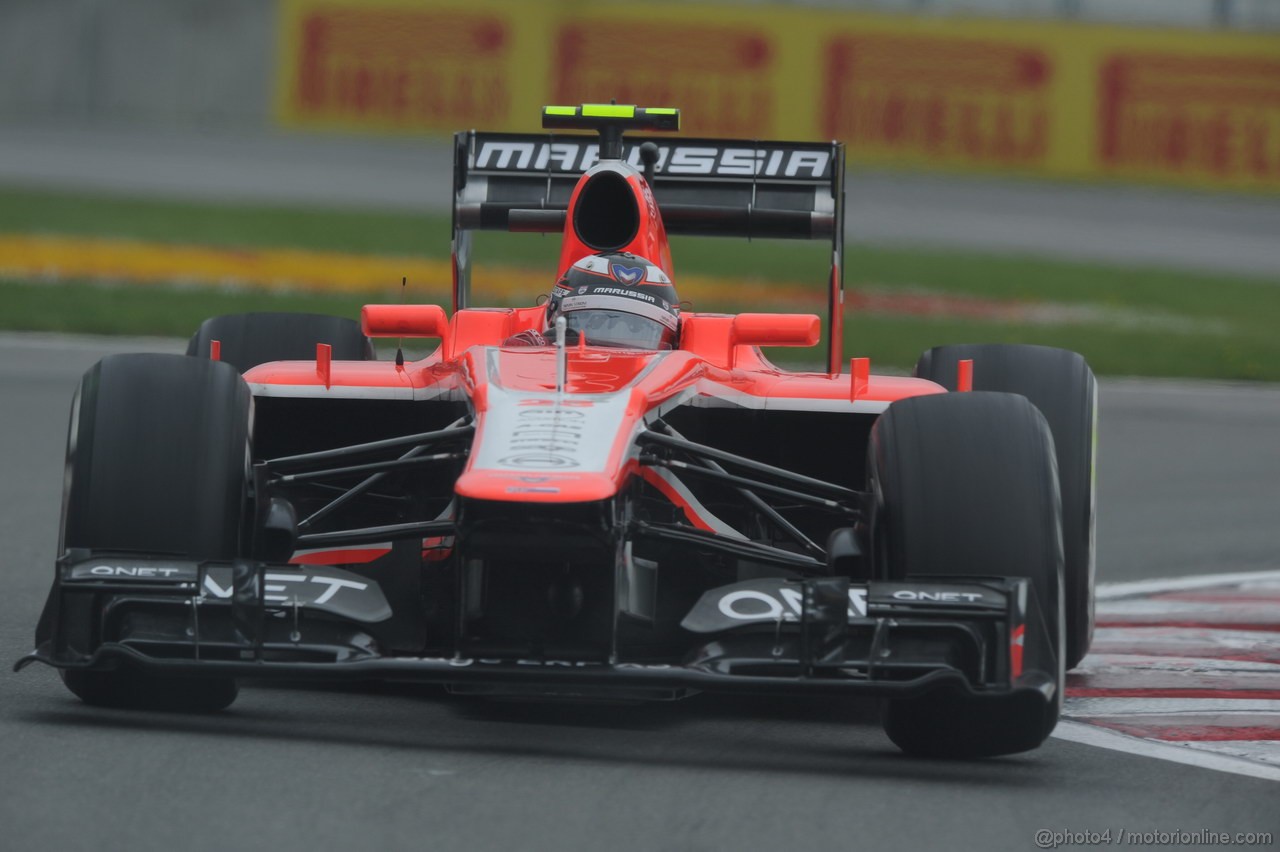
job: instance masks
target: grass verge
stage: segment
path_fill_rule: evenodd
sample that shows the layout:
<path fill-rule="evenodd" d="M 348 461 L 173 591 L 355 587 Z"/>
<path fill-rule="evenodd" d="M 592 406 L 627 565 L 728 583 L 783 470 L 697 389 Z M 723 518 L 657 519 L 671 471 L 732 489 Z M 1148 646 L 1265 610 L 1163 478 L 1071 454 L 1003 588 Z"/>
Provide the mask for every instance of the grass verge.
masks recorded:
<path fill-rule="evenodd" d="M 877 365 L 908 369 L 922 349 L 942 343 L 966 341 L 1028 342 L 1068 347 L 1083 352 L 1099 373 L 1280 381 L 1280 340 L 1273 317 L 1280 316 L 1280 281 L 953 251 L 921 251 L 849 245 L 844 263 L 851 305 L 846 326 L 846 354 L 869 354 Z M 0 189 L 0 233 L 79 235 L 234 248 L 277 247 L 428 258 L 449 256 L 449 217 L 440 215 L 286 208 L 176 202 Z M 353 315 L 371 295 L 252 291 L 210 287 L 139 287 L 82 280 L 37 281 L 0 278 L 0 328 L 105 333 L 188 335 L 204 316 L 247 310 L 294 310 Z M 677 272 L 756 282 L 813 282 L 814 294 L 821 293 L 827 259 L 818 244 L 681 239 L 672 240 Z M 525 235 L 480 234 L 475 256 L 511 266 L 551 269 L 558 253 L 558 239 Z M 765 309 L 755 301 L 705 304 L 690 293 L 698 310 Z M 395 298 L 398 282 L 388 282 L 386 298 Z"/>

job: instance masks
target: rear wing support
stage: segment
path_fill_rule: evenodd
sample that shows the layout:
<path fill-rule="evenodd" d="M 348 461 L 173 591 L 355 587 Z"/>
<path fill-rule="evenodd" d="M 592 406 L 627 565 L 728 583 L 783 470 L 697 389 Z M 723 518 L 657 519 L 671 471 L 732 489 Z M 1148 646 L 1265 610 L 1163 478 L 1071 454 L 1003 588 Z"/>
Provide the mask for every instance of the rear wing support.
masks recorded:
<path fill-rule="evenodd" d="M 843 369 L 843 246 L 845 215 L 845 149 L 839 142 L 817 144 L 773 141 L 653 137 L 637 135 L 621 139 L 621 158 L 643 173 L 642 145 L 656 154 L 651 185 L 668 234 L 769 238 L 830 240 L 831 248 L 827 320 L 827 371 L 834 375 Z M 472 131 L 455 134 L 452 226 L 453 310 L 471 306 L 470 271 L 473 232 L 479 229 L 558 234 L 564 230 L 569 201 L 579 177 L 599 160 L 600 139 L 585 135 L 484 133 Z"/>

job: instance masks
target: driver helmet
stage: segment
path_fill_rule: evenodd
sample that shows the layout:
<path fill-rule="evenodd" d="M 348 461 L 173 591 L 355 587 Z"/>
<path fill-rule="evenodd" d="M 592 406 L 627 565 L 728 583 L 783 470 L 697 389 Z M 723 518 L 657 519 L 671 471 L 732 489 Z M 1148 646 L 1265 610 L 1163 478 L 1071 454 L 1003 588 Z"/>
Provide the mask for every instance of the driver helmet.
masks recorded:
<path fill-rule="evenodd" d="M 555 322 L 559 316 L 565 316 L 569 340 L 576 341 L 580 335 L 585 335 L 587 345 L 658 350 L 673 350 L 677 344 L 680 312 L 677 295 L 669 277 L 660 267 L 645 258 L 628 253 L 611 252 L 587 256 L 575 262 L 557 284 L 550 298 L 547 313 L 548 334 L 554 334 Z"/>

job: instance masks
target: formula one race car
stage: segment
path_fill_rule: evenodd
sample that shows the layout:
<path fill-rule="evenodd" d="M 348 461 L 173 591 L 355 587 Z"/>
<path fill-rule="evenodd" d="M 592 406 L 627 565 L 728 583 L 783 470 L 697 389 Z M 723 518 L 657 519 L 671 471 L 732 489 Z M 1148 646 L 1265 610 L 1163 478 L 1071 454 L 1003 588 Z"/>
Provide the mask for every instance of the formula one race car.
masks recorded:
<path fill-rule="evenodd" d="M 455 693 L 670 698 L 701 691 L 880 696 L 888 735 L 908 753 L 945 756 L 999 755 L 1038 747 L 1058 720 L 1065 671 L 1087 651 L 1092 628 L 1095 380 L 1079 354 L 1034 346 L 950 345 L 925 352 L 912 377 L 870 376 L 866 358 L 842 363 L 843 146 L 835 144 L 626 137 L 624 131 L 678 129 L 677 110 L 591 105 L 545 108 L 543 126 L 598 134 L 460 134 L 454 138 L 454 307 L 369 305 L 355 321 L 299 314 L 224 315 L 204 322 L 185 355 L 108 356 L 86 373 L 72 404 L 60 549 L 32 660 L 61 668 L 67 686 L 89 704 L 218 710 L 231 702 L 243 677 L 436 681 Z M 830 240 L 832 245 L 825 369 L 791 373 L 769 363 L 759 346 L 816 346 L 822 329 L 817 315 L 682 313 L 667 234 Z M 479 228 L 564 234 L 550 301 L 532 308 L 473 308 L 469 291 L 472 235 Z M 440 345 L 423 360 L 376 360 L 369 337 L 433 337 Z"/>

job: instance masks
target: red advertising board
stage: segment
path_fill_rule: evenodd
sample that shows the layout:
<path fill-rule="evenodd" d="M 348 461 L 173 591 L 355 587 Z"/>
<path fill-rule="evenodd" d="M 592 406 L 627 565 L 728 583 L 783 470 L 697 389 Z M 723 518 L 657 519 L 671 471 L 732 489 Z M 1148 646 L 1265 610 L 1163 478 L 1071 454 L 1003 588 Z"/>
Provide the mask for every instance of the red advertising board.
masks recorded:
<path fill-rule="evenodd" d="M 1035 165 L 1048 153 L 1052 107 L 1049 87 L 1054 70 L 1051 57 L 1040 48 L 987 41 L 892 34 L 862 34 L 832 39 L 825 47 L 824 134 L 849 142 L 851 151 L 955 161 L 974 164 Z"/>
<path fill-rule="evenodd" d="M 850 164 L 1076 178 L 1109 177 L 1225 189 L 1280 191 L 1280 37 L 1273 34 L 1088 25 L 1078 22 L 880 14 L 769 3 L 727 5 L 721 2 L 588 3 L 583 0 L 276 0 L 280 5 L 276 116 L 285 127 L 353 132 L 437 134 L 470 128 L 533 131 L 543 104 L 609 103 L 680 107 L 684 132 L 699 137 L 837 139 L 847 143 Z"/>
<path fill-rule="evenodd" d="M 1158 54 L 1117 53 L 1103 62 L 1099 75 L 1099 112 L 1098 157 L 1105 168 L 1132 169 L 1177 175 L 1280 183 L 1280 59 L 1244 58 Z"/>
<path fill-rule="evenodd" d="M 624 28 L 612 21 L 569 22 L 560 27 L 553 56 L 552 100 L 557 103 L 609 102 L 678 106 L 685 117 L 684 130 L 701 135 L 751 137 L 768 136 L 773 127 L 773 76 L 776 51 L 766 31 L 707 23 L 627 24 Z"/>
<path fill-rule="evenodd" d="M 380 124 L 449 128 L 506 121 L 509 105 L 508 76 L 503 59 L 511 37 L 506 19 L 495 15 L 373 7 L 357 9 L 350 7 L 316 7 L 301 18 L 294 112 L 301 122 L 309 119 L 339 123 L 359 119 Z"/>

